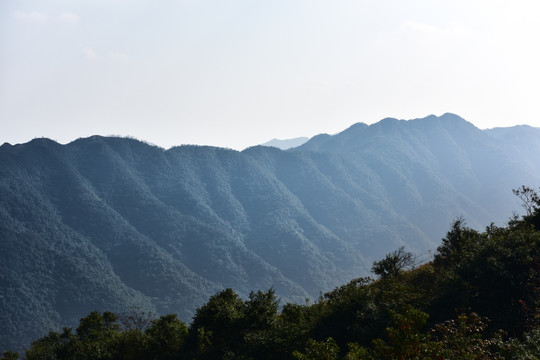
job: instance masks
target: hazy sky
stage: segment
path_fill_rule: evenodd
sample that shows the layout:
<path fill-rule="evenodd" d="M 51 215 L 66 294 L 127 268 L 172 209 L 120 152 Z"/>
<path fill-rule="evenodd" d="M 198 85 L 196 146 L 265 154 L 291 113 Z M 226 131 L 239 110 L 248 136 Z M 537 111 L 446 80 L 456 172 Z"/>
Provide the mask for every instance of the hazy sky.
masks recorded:
<path fill-rule="evenodd" d="M 452 111 L 481 128 L 527 124 L 540 127 L 540 1 L 408 0 L 331 0 L 327 1 L 307 0 L 79 0 L 0 0 L 0 142 L 21 143 L 36 137 L 49 137 L 63 143 L 95 134 L 135 136 L 166 148 L 185 143 L 214 145 L 239 149 L 275 138 L 288 138 L 338 132 L 356 122 L 373 123 L 385 117 L 408 119 Z"/>

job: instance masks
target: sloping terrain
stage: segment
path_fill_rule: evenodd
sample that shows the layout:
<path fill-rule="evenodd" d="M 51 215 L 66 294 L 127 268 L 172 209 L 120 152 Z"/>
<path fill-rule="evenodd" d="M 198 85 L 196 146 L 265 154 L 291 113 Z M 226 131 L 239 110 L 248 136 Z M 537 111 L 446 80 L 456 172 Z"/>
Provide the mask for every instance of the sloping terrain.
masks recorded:
<path fill-rule="evenodd" d="M 185 146 L 165 150 L 133 139 L 92 137 L 61 145 L 46 139 L 36 139 L 26 144 L 0 146 L 0 299 L 1 303 L 0 348 L 17 348 L 51 329 L 73 324 L 83 315 L 93 310 L 122 311 L 130 307 L 161 313 L 175 312 L 188 322 L 194 310 L 218 290 L 229 286 L 245 297 L 250 290 L 274 288 L 283 301 L 302 302 L 368 271 L 373 261 L 402 245 L 419 254 L 435 247 L 453 219 L 463 216 L 471 227 L 484 227 L 494 220 L 501 223 L 520 206 L 510 189 L 540 183 L 540 153 L 538 128 L 512 128 L 483 131 L 453 114 L 408 121 L 386 119 L 374 125 L 356 124 L 335 136 L 319 135 L 298 148 L 285 151 L 260 145 L 240 152 L 213 147 Z"/>

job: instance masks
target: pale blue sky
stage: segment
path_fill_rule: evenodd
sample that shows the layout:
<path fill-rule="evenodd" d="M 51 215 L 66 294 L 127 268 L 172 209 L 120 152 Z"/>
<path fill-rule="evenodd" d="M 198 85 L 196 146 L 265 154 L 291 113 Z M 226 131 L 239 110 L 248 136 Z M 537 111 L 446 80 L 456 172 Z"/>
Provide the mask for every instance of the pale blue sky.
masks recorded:
<path fill-rule="evenodd" d="M 213 0 L 69 0 L 1 0 L 0 5 L 0 142 L 21 143 L 42 135 L 63 143 L 95 134 L 135 136 L 166 148 L 181 144 L 205 144 L 239 149 L 275 138 L 288 138 L 338 132 L 356 122 L 373 123 L 385 117 L 408 119 L 452 111 L 482 128 L 527 124 L 540 127 L 540 20 L 540 1 L 530 1 L 344 0 L 319 1 L 279 0 Z"/>

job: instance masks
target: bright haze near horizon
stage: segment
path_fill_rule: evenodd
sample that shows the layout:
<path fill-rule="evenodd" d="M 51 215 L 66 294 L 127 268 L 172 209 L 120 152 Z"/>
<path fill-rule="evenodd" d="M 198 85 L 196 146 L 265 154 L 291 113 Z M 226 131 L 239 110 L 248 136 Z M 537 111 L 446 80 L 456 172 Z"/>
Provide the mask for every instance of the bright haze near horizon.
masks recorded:
<path fill-rule="evenodd" d="M 240 149 L 276 138 L 282 139 L 338 132 L 357 122 L 374 123 L 385 117 L 409 119 L 452 111 L 481 128 L 503 127 L 524 124 L 540 127 L 540 45 L 540 1 L 434 1 L 352 1 L 241 0 L 217 1 L 83 0 L 79 1 L 3 0 L 0 4 L 0 142 L 21 143 L 36 137 L 48 137 L 63 143 L 95 134 L 133 136 L 166 148 L 182 144 L 202 144 Z"/>

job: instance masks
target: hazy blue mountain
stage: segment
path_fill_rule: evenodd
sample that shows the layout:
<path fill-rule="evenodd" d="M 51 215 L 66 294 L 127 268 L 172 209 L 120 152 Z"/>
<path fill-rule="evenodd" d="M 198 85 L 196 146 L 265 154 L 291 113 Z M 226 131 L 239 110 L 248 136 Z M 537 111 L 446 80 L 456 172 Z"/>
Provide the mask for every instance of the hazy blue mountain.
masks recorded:
<path fill-rule="evenodd" d="M 439 117 L 434 116 L 408 121 L 387 118 L 373 125 L 357 124 L 335 136 L 323 135 L 317 136 L 295 150 L 312 151 L 338 154 L 367 162 L 380 177 L 392 201 L 392 207 L 423 229 L 430 237 L 439 236 L 440 228 L 448 221 L 443 218 L 454 217 L 460 212 L 472 226 L 483 226 L 491 220 L 501 222 L 505 220 L 517 204 L 510 190 L 522 184 L 537 184 L 540 171 L 540 154 L 540 135 L 538 129 L 530 128 L 526 142 L 518 139 L 526 138 L 518 133 L 525 129 L 519 127 L 502 130 L 500 136 L 495 135 L 497 131 L 487 130 L 483 131 L 456 115 L 447 113 Z M 440 203 L 447 203 L 441 208 Z"/>
<path fill-rule="evenodd" d="M 510 148 L 512 156 L 514 156 L 521 166 L 525 167 L 528 171 L 533 172 L 537 170 L 540 162 L 538 155 L 540 152 L 540 128 L 536 128 L 525 125 L 520 125 L 518 126 L 503 128 L 496 128 L 485 130 L 485 132 L 502 144 L 506 148 Z"/>
<path fill-rule="evenodd" d="M 274 147 L 278 148 L 282 150 L 287 150 L 291 148 L 297 147 L 303 144 L 309 140 L 309 138 L 307 137 L 296 137 L 298 138 L 286 139 L 282 140 L 278 139 L 273 139 L 265 143 L 261 144 L 263 146 L 267 146 Z"/>
<path fill-rule="evenodd" d="M 373 261 L 402 245 L 419 254 L 435 247 L 453 219 L 463 215 L 470 226 L 481 228 L 493 220 L 503 223 L 520 204 L 510 190 L 524 184 L 535 186 L 540 183 L 540 154 L 538 129 L 522 127 L 483 131 L 453 114 L 408 121 L 385 119 L 374 125 L 356 124 L 336 135 L 318 135 L 301 146 L 284 152 L 274 147 L 256 146 L 241 152 L 213 147 L 185 146 L 165 150 L 133 139 L 92 136 L 63 146 L 47 139 L 37 139 L 25 144 L 0 146 L 0 300 L 1 304 L 0 349 L 20 347 L 31 339 L 74 322 L 92 310 L 121 311 L 131 307 L 162 313 L 175 312 L 188 322 L 194 310 L 218 290 L 229 286 L 245 297 L 250 290 L 273 288 L 284 301 L 302 302 L 355 277 L 367 275 Z"/>

